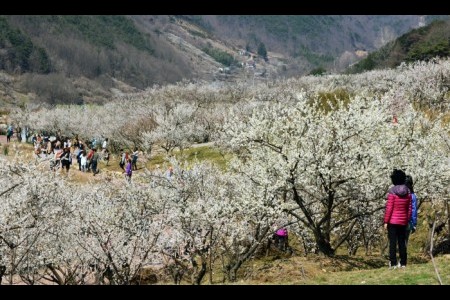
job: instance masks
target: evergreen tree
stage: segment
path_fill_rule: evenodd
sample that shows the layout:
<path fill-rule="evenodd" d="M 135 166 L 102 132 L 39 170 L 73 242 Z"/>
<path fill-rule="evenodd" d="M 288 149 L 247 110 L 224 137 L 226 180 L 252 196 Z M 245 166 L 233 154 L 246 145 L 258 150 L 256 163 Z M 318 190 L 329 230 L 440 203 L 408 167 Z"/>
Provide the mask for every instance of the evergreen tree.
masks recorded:
<path fill-rule="evenodd" d="M 259 55 L 264 58 L 265 61 L 267 61 L 267 51 L 265 46 L 264 43 L 260 42 L 258 48 L 257 52 L 258 54 Z"/>

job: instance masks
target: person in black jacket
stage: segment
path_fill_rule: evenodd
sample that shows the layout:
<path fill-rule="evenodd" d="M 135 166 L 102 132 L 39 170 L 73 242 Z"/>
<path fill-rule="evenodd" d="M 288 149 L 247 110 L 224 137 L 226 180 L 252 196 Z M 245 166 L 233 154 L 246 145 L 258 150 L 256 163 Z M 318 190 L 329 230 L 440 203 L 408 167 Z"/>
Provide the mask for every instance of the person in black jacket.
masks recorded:
<path fill-rule="evenodd" d="M 63 170 L 65 167 L 67 174 L 68 174 L 70 167 L 71 161 L 71 157 L 70 148 L 66 147 L 63 150 L 63 152 L 60 158 L 61 160 L 61 166 Z"/>

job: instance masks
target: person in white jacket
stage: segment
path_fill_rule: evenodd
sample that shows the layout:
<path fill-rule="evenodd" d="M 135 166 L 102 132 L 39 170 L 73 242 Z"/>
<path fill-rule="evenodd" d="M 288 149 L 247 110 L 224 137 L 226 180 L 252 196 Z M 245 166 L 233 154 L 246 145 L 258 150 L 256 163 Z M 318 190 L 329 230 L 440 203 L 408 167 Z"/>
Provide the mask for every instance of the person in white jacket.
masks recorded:
<path fill-rule="evenodd" d="M 81 159 L 81 170 L 82 172 L 86 172 L 87 166 L 87 155 L 85 150 L 83 150 L 81 156 L 80 155 Z"/>

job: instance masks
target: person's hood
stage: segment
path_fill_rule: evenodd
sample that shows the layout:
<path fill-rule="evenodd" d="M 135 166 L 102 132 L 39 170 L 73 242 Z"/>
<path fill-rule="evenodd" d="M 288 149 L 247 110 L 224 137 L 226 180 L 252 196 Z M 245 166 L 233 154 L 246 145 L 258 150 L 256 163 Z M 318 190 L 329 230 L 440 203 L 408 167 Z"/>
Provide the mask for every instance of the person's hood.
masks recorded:
<path fill-rule="evenodd" d="M 389 193 L 395 194 L 399 196 L 404 196 L 408 194 L 409 193 L 409 189 L 405 186 L 407 185 L 395 185 L 389 189 Z"/>

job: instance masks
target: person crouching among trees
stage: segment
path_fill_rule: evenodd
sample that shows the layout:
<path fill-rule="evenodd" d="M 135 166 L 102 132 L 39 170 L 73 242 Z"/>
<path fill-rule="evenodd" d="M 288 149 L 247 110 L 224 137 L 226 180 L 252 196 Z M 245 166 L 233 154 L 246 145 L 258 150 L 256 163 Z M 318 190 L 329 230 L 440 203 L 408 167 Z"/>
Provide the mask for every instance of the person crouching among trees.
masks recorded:
<path fill-rule="evenodd" d="M 395 185 L 388 190 L 384 218 L 384 229 L 388 231 L 389 247 L 389 268 L 406 267 L 407 261 L 406 234 L 407 225 L 411 218 L 412 214 L 412 203 L 410 191 L 405 184 L 406 174 L 401 170 L 394 169 L 390 177 L 393 185 Z M 396 250 L 398 244 L 400 263 L 397 267 L 397 261 Z"/>
<path fill-rule="evenodd" d="M 288 232 L 287 228 L 284 227 L 277 230 L 276 231 L 273 236 L 274 243 L 277 248 L 283 251 L 286 251 L 288 247 Z"/>

